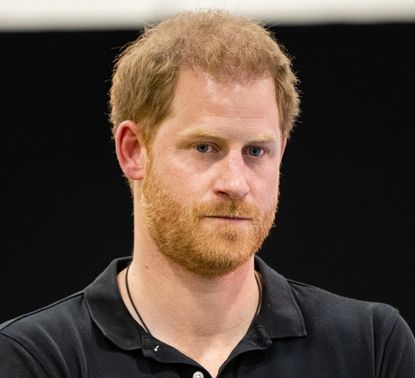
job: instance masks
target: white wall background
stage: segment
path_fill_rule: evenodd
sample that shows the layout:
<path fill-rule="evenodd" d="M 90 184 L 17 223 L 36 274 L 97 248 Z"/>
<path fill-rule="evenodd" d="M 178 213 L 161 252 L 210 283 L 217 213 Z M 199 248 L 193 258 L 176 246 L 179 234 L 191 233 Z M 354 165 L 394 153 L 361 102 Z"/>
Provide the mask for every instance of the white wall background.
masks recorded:
<path fill-rule="evenodd" d="M 336 22 L 415 22 L 415 0 L 257 0 L 253 1 L 233 0 L 223 1 L 215 0 L 206 1 L 198 0 L 98 0 L 0 0 L 0 30 L 108 29 L 115 28 L 120 29 L 135 28 L 158 20 L 163 17 L 185 10 L 212 8 L 222 8 L 241 15 L 249 16 L 266 21 L 279 24 L 306 24 Z"/>

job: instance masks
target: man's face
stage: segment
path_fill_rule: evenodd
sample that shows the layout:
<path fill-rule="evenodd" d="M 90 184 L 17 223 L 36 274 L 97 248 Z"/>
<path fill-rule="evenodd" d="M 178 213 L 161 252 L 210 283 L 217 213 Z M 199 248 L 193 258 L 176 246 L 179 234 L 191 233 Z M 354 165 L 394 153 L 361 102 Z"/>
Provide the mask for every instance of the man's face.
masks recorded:
<path fill-rule="evenodd" d="M 161 253 L 185 268 L 201 276 L 209 278 L 218 277 L 234 270 L 249 259 L 260 247 L 268 234 L 273 222 L 278 200 L 279 168 L 285 142 L 281 135 L 273 79 L 267 76 L 250 81 L 237 81 L 217 82 L 204 72 L 182 71 L 179 76 L 171 114 L 159 127 L 151 145 L 150 161 L 147 166 L 142 189 L 141 204 L 146 226 Z"/>

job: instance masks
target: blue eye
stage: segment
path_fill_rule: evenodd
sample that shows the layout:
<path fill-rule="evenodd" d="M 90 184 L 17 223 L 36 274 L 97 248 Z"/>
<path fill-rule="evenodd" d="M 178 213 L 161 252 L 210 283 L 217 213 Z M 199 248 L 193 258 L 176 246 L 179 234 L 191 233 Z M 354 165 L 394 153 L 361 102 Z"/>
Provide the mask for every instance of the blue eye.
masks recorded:
<path fill-rule="evenodd" d="M 196 150 L 201 153 L 207 153 L 209 151 L 210 147 L 210 145 L 205 143 L 200 143 L 195 146 Z"/>
<path fill-rule="evenodd" d="M 252 146 L 247 148 L 247 153 L 252 156 L 254 157 L 258 157 L 262 156 L 265 152 L 263 148 L 256 146 Z"/>

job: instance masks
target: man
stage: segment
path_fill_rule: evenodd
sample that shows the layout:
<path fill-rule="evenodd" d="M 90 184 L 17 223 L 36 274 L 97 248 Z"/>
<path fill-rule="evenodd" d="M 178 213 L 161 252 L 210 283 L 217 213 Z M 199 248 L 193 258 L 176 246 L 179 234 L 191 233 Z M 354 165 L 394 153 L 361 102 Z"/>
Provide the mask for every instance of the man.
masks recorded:
<path fill-rule="evenodd" d="M 289 60 L 265 30 L 255 23 L 217 11 L 183 13 L 147 30 L 142 37 L 124 51 L 116 65 L 111 92 L 112 121 L 119 164 L 130 185 L 134 201 L 134 257 L 116 260 L 86 289 L 48 307 L 5 323 L 0 328 L 0 376 L 101 377 L 337 377 L 412 377 L 415 371 L 415 343 L 409 328 L 396 310 L 387 305 L 364 302 L 341 297 L 311 286 L 287 280 L 271 269 L 255 255 L 272 226 L 278 201 L 279 168 L 289 134 L 298 113 L 298 97 Z"/>

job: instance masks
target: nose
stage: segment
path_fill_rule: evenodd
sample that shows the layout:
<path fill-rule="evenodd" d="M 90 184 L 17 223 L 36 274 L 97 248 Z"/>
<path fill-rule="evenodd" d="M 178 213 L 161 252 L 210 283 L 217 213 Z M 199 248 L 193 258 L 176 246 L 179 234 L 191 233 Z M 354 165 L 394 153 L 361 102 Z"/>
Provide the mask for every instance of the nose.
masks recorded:
<path fill-rule="evenodd" d="M 230 152 L 219 162 L 216 168 L 218 170 L 214 184 L 214 190 L 217 195 L 234 199 L 243 199 L 249 192 L 249 188 L 245 163 L 242 155 L 240 151 Z"/>

